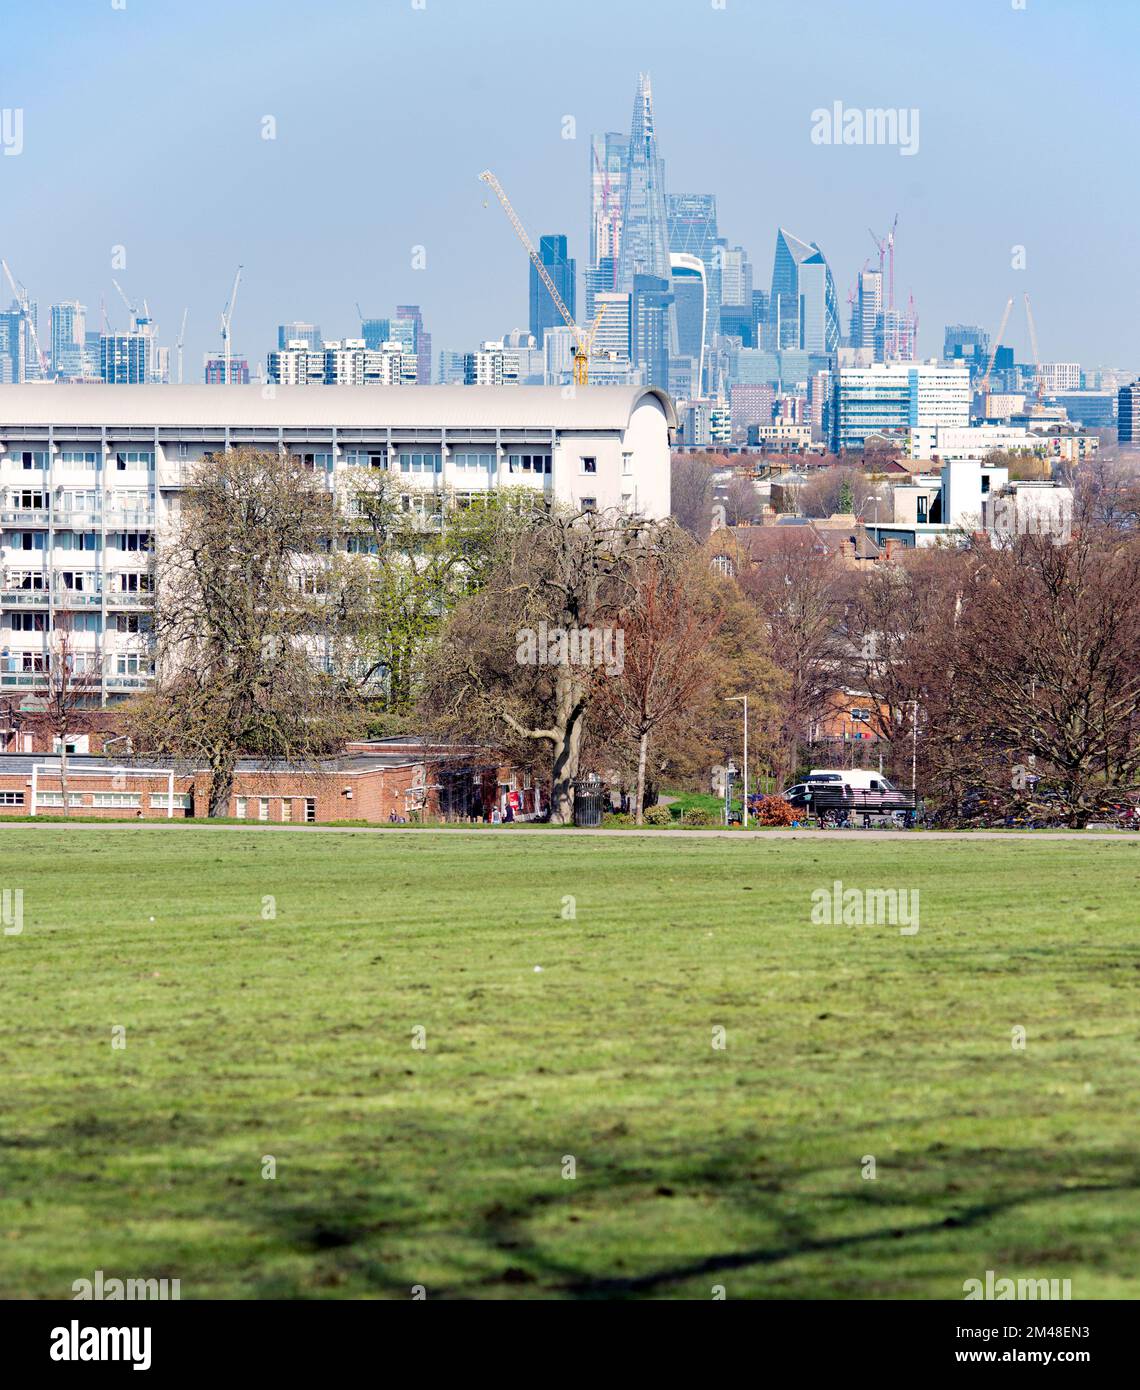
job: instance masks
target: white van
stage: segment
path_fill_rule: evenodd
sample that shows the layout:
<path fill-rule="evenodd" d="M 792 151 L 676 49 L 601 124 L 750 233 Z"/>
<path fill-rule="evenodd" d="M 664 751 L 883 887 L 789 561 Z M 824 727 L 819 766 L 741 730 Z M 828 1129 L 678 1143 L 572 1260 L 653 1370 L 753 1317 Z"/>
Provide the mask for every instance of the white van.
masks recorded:
<path fill-rule="evenodd" d="M 895 789 L 888 779 L 877 771 L 862 769 L 811 769 L 808 775 L 807 781 L 844 786 L 854 790 L 879 791 L 894 791 Z"/>

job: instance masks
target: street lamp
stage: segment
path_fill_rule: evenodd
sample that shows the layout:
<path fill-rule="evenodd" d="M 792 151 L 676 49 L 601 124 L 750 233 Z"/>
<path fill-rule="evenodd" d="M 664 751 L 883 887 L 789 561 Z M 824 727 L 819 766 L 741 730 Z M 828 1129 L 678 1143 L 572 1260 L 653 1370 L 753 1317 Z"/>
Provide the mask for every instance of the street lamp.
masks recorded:
<path fill-rule="evenodd" d="M 744 714 L 744 740 L 742 812 L 742 828 L 747 829 L 748 823 L 748 694 L 736 696 L 726 697 L 731 701 L 742 701 Z"/>

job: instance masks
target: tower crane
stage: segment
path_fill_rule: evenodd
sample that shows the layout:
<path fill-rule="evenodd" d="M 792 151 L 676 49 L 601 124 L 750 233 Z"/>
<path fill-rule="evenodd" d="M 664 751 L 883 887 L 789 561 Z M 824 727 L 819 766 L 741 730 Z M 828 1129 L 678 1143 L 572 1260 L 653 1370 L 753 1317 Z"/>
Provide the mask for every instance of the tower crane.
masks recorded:
<path fill-rule="evenodd" d="M 230 357 L 231 353 L 230 327 L 243 267 L 239 265 L 236 272 L 230 296 L 222 312 L 221 319 L 221 328 L 223 351 L 224 373 L 224 384 L 229 385 L 231 381 Z"/>
<path fill-rule="evenodd" d="M 577 324 L 562 298 L 502 187 L 493 173 L 487 169 L 478 177 L 493 189 L 525 249 L 534 268 L 546 287 L 562 318 L 570 329 L 576 345 L 574 356 L 574 380 L 576 385 L 588 385 L 588 361 L 593 349 L 593 344 L 607 306 L 603 304 L 591 325 L 585 330 Z"/>
<path fill-rule="evenodd" d="M 7 280 L 29 330 L 33 349 L 38 367 L 39 379 L 45 379 L 47 375 L 47 359 L 42 349 L 26 291 L 22 286 L 18 286 L 6 261 L 0 259 L 0 265 Z"/>
<path fill-rule="evenodd" d="M 990 353 L 985 372 L 980 383 L 980 393 L 983 399 L 983 411 L 987 417 L 989 413 L 989 384 L 997 353 L 1009 319 L 1013 304 L 1013 299 L 1011 296 L 1006 303 L 997 333 L 993 340 Z"/>
<path fill-rule="evenodd" d="M 1044 377 L 1041 367 L 1035 323 L 1033 317 L 1028 293 L 1024 293 L 1024 300 L 1035 371 L 1035 400 L 1038 407 L 1042 406 L 1044 402 Z"/>

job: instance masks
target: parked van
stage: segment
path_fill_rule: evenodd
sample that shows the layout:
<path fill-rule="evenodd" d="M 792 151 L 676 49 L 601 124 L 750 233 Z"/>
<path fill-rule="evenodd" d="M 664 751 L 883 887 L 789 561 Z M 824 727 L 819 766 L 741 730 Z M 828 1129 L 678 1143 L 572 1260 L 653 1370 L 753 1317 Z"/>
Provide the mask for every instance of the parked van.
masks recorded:
<path fill-rule="evenodd" d="M 811 783 L 820 782 L 826 784 L 842 785 L 855 790 L 878 791 L 895 791 L 893 784 L 878 771 L 862 769 L 811 769 L 806 780 Z"/>

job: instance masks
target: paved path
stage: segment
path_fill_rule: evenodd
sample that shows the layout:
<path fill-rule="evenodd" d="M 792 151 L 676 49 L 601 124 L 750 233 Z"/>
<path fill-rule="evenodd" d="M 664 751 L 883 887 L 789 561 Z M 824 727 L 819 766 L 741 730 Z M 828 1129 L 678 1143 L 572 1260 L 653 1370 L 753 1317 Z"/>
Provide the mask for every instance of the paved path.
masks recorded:
<path fill-rule="evenodd" d="M 1063 840 L 1088 844 L 1122 841 L 1140 846 L 1140 834 L 1124 831 L 998 831 L 994 830 L 913 832 L 884 830 L 828 830 L 774 829 L 755 831 L 716 829 L 612 829 L 515 825 L 487 827 L 461 826 L 422 827 L 407 825 L 360 826 L 325 826 L 283 825 L 252 822 L 247 825 L 159 820 L 91 822 L 79 820 L 66 825 L 61 821 L 0 821 L 0 829 L 63 829 L 74 831 L 181 829 L 196 832 L 248 832 L 257 833 L 383 835 L 404 834 L 420 835 L 433 834 L 478 836 L 489 840 L 512 836 L 643 838 L 722 839 L 772 842 L 836 840 L 850 841 L 885 840 L 918 844 L 931 841 L 959 841 L 994 840 L 1023 843 Z"/>

